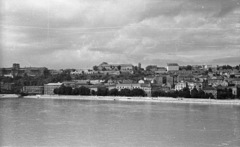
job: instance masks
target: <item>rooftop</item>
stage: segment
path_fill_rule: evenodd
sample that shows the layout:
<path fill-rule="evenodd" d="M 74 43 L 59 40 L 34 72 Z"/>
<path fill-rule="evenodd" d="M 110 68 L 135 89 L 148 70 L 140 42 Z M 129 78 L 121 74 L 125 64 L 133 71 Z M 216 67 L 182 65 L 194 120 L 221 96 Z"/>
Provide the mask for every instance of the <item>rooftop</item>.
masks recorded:
<path fill-rule="evenodd" d="M 202 90 L 217 90 L 215 88 L 211 87 L 207 87 Z"/>
<path fill-rule="evenodd" d="M 61 86 L 63 84 L 61 83 L 57 82 L 59 83 L 49 83 L 44 85 L 53 86 Z"/>
<path fill-rule="evenodd" d="M 167 63 L 167 66 L 180 66 L 176 63 Z"/>

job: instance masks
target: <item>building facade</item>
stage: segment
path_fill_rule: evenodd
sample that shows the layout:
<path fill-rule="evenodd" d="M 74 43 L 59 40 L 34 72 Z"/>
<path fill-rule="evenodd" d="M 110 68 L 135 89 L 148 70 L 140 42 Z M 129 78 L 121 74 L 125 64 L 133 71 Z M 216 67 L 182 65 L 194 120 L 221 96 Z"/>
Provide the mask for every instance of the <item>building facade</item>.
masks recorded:
<path fill-rule="evenodd" d="M 59 88 L 62 84 L 63 83 L 47 83 L 49 84 L 45 84 L 44 87 L 44 95 L 53 95 L 54 94 L 54 90 L 55 88 Z"/>
<path fill-rule="evenodd" d="M 207 87 L 203 89 L 204 92 L 210 94 L 211 94 L 215 97 L 213 98 L 217 98 L 217 89 L 212 87 Z"/>
<path fill-rule="evenodd" d="M 120 91 L 123 89 L 131 89 L 129 90 L 138 89 L 142 89 L 145 93 L 147 96 L 151 96 L 152 89 L 150 84 L 142 84 L 136 83 L 138 84 L 116 84 L 116 90 L 117 88 L 119 92 Z"/>
<path fill-rule="evenodd" d="M 131 64 L 109 64 L 105 62 L 102 63 L 98 66 L 98 70 L 103 71 L 120 71 L 124 73 L 134 73 L 134 66 Z"/>
<path fill-rule="evenodd" d="M 20 68 L 20 64 L 16 63 L 14 63 L 12 67 L 8 68 L 0 68 L 0 76 L 8 77 L 12 77 L 21 76 L 21 77 L 25 75 L 30 76 L 40 76 L 44 75 L 44 72 L 48 69 L 45 67 L 28 67 Z"/>
<path fill-rule="evenodd" d="M 176 63 L 168 63 L 167 66 L 167 71 L 178 71 L 179 69 L 179 65 Z"/>
<path fill-rule="evenodd" d="M 43 94 L 44 92 L 44 86 L 23 86 L 22 91 L 23 93 L 30 94 Z"/>

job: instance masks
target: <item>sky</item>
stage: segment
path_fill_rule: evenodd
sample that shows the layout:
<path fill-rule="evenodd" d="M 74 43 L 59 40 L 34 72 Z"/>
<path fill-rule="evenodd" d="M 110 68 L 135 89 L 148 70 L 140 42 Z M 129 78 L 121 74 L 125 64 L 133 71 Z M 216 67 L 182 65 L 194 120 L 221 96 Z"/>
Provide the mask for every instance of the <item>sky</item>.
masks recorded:
<path fill-rule="evenodd" d="M 20 66 L 45 67 L 58 69 L 65 68 L 90 68 L 103 62 L 114 63 L 128 63 L 136 65 L 140 62 L 143 66 L 150 65 L 166 66 L 166 64 L 175 62 L 181 65 L 207 64 L 218 65 L 228 64 L 233 65 L 240 64 L 240 0 L 26 0 L 22 1 L 18 0 L 0 0 L 0 67 L 10 67 L 14 63 L 20 63 Z"/>

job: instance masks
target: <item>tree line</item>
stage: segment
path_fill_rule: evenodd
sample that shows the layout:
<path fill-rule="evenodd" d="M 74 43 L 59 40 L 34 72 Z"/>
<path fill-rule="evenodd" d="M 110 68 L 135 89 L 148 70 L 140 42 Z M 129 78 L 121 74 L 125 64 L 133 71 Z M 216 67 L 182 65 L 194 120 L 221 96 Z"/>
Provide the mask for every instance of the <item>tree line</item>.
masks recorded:
<path fill-rule="evenodd" d="M 119 90 L 115 88 L 110 90 L 108 88 L 104 87 L 98 87 L 96 91 L 94 90 L 90 90 L 89 88 L 82 86 L 78 88 L 74 88 L 62 85 L 61 87 L 57 88 L 54 89 L 54 94 L 63 95 L 88 95 L 107 96 L 128 96 L 130 97 L 135 96 L 139 96 L 143 97 L 147 95 L 146 94 L 143 90 L 138 88 L 130 90 L 131 89 L 123 89 Z M 171 91 L 167 92 L 159 90 L 157 91 L 153 91 L 152 93 L 152 97 L 171 97 L 175 98 L 179 97 L 188 98 L 201 98 L 206 99 L 211 98 L 211 99 L 215 98 L 213 94 L 211 93 L 206 93 L 202 90 L 198 90 L 195 88 L 191 90 L 187 87 L 186 87 L 182 89 L 184 90 L 176 91 Z M 216 99 L 231 99 L 235 98 L 233 94 L 231 89 L 221 89 L 217 91 Z"/>
<path fill-rule="evenodd" d="M 187 87 L 183 88 L 183 90 L 175 91 L 171 91 L 167 92 L 163 91 L 155 91 L 152 93 L 152 97 L 160 97 L 162 96 L 167 97 L 171 97 L 175 98 L 179 97 L 188 98 L 214 98 L 213 94 L 209 93 L 206 93 L 202 90 L 198 90 L 195 88 L 191 90 Z"/>
<path fill-rule="evenodd" d="M 105 87 L 101 87 L 97 88 L 97 91 L 93 90 L 90 90 L 89 88 L 82 86 L 78 88 L 74 88 L 62 85 L 61 87 L 57 88 L 54 89 L 54 94 L 65 95 L 89 95 L 106 96 L 140 96 L 144 97 L 146 95 L 144 91 L 142 89 L 138 89 L 138 88 L 130 90 L 131 89 L 121 89 L 119 92 L 119 90 L 115 88 L 110 90 L 109 89 Z"/>

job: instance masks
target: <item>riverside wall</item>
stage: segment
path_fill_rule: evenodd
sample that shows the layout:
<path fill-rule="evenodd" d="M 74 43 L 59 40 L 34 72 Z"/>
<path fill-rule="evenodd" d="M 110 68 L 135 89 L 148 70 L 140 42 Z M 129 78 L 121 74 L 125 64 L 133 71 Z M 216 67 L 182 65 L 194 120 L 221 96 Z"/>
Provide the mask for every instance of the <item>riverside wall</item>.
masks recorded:
<path fill-rule="evenodd" d="M 152 102 L 171 103 L 187 103 L 192 104 L 190 103 L 203 104 L 217 104 L 236 105 L 240 105 L 240 100 L 224 100 L 210 99 L 206 99 L 180 98 L 159 97 L 129 97 L 111 96 L 81 96 L 63 95 L 37 95 L 35 96 L 24 96 L 23 98 L 42 99 L 64 99 L 83 100 L 100 100 L 115 101 L 119 101 L 146 102 Z"/>
<path fill-rule="evenodd" d="M 18 98 L 19 96 L 20 95 L 14 94 L 0 94 L 0 98 Z"/>

